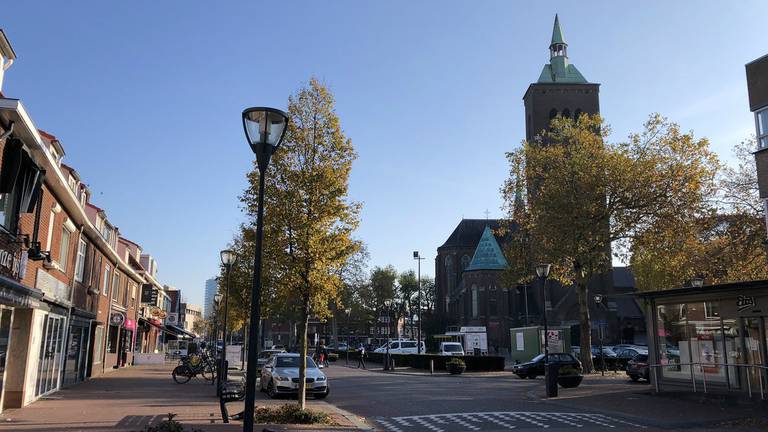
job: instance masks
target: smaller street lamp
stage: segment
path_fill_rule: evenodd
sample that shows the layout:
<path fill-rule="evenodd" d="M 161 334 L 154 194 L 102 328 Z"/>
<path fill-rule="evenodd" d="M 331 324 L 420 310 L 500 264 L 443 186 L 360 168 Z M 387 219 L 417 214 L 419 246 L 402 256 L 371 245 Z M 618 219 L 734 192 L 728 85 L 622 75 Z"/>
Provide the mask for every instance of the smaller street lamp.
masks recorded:
<path fill-rule="evenodd" d="M 214 296 L 214 321 L 213 342 L 214 356 L 218 356 L 218 328 L 220 304 L 222 299 L 222 294 L 217 292 Z M 217 366 L 216 376 L 217 396 L 220 396 L 220 392 L 221 368 Z"/>
<path fill-rule="evenodd" d="M 598 323 L 598 333 L 599 345 L 601 364 L 601 375 L 604 376 L 605 374 L 605 362 L 603 348 L 603 327 L 602 323 Z M 603 306 L 604 308 L 604 303 L 605 297 L 599 293 L 594 296 L 594 301 L 597 307 Z"/>
<path fill-rule="evenodd" d="M 418 325 L 417 348 L 417 353 L 421 355 L 422 331 L 421 315 L 422 305 L 422 292 L 420 278 L 420 266 L 421 260 L 424 260 L 426 258 L 421 257 L 419 251 L 413 251 L 413 258 L 418 262 L 417 269 L 417 274 L 418 296 L 418 308 L 417 312 L 418 316 Z"/>
<path fill-rule="evenodd" d="M 391 330 L 390 326 L 392 299 L 388 299 L 384 301 L 385 311 L 386 309 L 387 325 L 386 350 L 384 370 L 386 371 L 390 370 L 390 340 Z"/>
<path fill-rule="evenodd" d="M 553 397 L 557 396 L 557 376 L 550 371 L 549 358 L 549 347 L 548 340 L 549 338 L 548 329 L 546 297 L 546 280 L 550 272 L 551 264 L 541 263 L 535 266 L 536 273 L 541 282 L 542 300 L 542 304 L 543 310 L 542 315 L 544 330 L 544 352 L 545 356 L 544 360 L 545 366 L 545 387 L 547 397 Z"/>
<path fill-rule="evenodd" d="M 692 278 L 691 283 L 692 287 L 696 288 L 700 288 L 703 287 L 704 283 L 704 278 L 700 276 L 695 276 L 697 277 Z"/>
<path fill-rule="evenodd" d="M 230 295 L 229 291 L 230 283 L 230 271 L 232 266 L 236 260 L 236 255 L 234 251 L 228 249 L 220 251 L 220 259 L 225 268 L 225 278 L 226 276 L 225 290 L 226 296 L 224 301 L 223 339 L 222 352 L 219 365 L 221 372 L 221 378 L 225 383 L 228 378 L 228 364 L 226 360 L 227 342 L 228 314 L 228 303 Z"/>
<path fill-rule="evenodd" d="M 351 313 L 351 308 L 346 308 L 344 311 L 346 315 L 347 346 L 346 347 L 346 366 L 348 366 L 349 362 L 349 353 L 351 341 L 350 336 L 349 321 Z"/>

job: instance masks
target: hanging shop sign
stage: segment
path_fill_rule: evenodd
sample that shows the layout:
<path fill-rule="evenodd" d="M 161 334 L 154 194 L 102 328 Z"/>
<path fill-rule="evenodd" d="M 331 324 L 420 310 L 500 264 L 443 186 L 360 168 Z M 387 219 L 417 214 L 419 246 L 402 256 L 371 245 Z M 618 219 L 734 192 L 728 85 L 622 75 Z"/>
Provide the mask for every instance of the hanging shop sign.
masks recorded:
<path fill-rule="evenodd" d="M 161 313 L 165 312 L 157 306 L 154 307 L 150 308 L 150 314 L 151 316 L 156 318 L 160 318 Z"/>
<path fill-rule="evenodd" d="M 168 313 L 166 311 L 162 310 L 160 310 L 160 312 L 158 316 L 158 318 L 162 319 L 166 319 L 168 315 Z"/>
<path fill-rule="evenodd" d="M 117 326 L 121 326 L 123 325 L 125 321 L 125 317 L 122 313 L 118 312 L 113 312 L 110 316 L 110 324 L 113 325 Z"/>
<path fill-rule="evenodd" d="M 156 304 L 158 296 L 158 290 L 154 288 L 153 284 L 143 284 L 141 292 L 141 303 L 148 304 Z"/>
<path fill-rule="evenodd" d="M 11 244 L 9 248 L 0 246 L 0 274 L 18 280 L 22 279 L 25 276 L 27 263 L 27 254 L 20 251 L 17 246 Z"/>
<path fill-rule="evenodd" d="M 178 324 L 178 313 L 170 313 L 168 314 L 167 315 L 166 324 L 169 324 L 174 325 Z"/>

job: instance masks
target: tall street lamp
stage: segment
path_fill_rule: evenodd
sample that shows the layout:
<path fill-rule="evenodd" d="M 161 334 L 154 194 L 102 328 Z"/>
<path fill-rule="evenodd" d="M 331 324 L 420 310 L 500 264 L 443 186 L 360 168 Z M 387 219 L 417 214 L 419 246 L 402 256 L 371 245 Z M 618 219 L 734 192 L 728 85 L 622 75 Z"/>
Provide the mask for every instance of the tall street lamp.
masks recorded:
<path fill-rule="evenodd" d="M 346 320 L 347 341 L 346 348 L 346 366 L 348 366 L 349 362 L 349 355 L 350 345 L 351 341 L 350 336 L 349 321 L 351 313 L 351 308 L 345 308 Z"/>
<path fill-rule="evenodd" d="M 226 359 L 227 343 L 228 315 L 228 305 L 230 294 L 230 271 L 232 266 L 236 260 L 235 252 L 231 250 L 221 250 L 220 255 L 221 262 L 225 268 L 225 280 L 224 316 L 223 323 L 223 341 L 222 352 L 220 360 L 221 380 L 226 383 L 228 376 L 228 363 Z"/>
<path fill-rule="evenodd" d="M 417 312 L 418 316 L 418 328 L 417 349 L 417 353 L 421 355 L 422 327 L 422 318 L 421 314 L 422 304 L 422 293 L 420 279 L 420 263 L 424 258 L 420 257 L 419 251 L 413 251 L 413 258 L 418 261 L 417 270 L 417 275 L 418 297 L 418 308 Z"/>
<path fill-rule="evenodd" d="M 214 319 L 213 340 L 213 344 L 214 354 L 218 356 L 218 326 L 220 305 L 222 298 L 222 294 L 217 292 L 214 296 Z M 221 386 L 221 368 L 217 366 L 216 375 L 216 392 L 217 396 L 220 396 Z"/>
<path fill-rule="evenodd" d="M 286 132 L 289 119 L 285 112 L 273 108 L 259 107 L 252 107 L 244 110 L 242 114 L 243 127 L 249 145 L 256 156 L 259 173 L 259 184 L 256 237 L 250 318 L 248 341 L 248 356 L 246 378 L 246 393 L 243 432 L 252 432 L 254 425 L 255 396 L 256 388 L 256 369 L 258 358 L 258 351 L 257 340 L 259 336 L 260 316 L 261 282 L 263 231 L 264 186 L 265 172 L 268 167 L 271 156 L 279 147 Z"/>
<path fill-rule="evenodd" d="M 604 376 L 605 374 L 605 363 L 603 347 L 603 323 L 598 321 L 598 330 L 599 348 L 601 363 L 601 375 Z M 594 296 L 594 301 L 597 307 L 604 306 L 604 295 L 598 294 Z"/>
<path fill-rule="evenodd" d="M 390 336 L 391 330 L 390 325 L 392 300 L 388 299 L 384 301 L 387 320 L 387 328 L 386 349 L 385 362 L 383 370 L 387 371 L 390 370 Z"/>
<path fill-rule="evenodd" d="M 548 330 L 547 309 L 546 300 L 546 280 L 549 274 L 551 266 L 550 264 L 542 263 L 536 265 L 536 273 L 539 279 L 542 293 L 542 303 L 543 311 L 542 316 L 544 329 L 545 379 L 546 393 L 547 397 L 552 397 L 557 396 L 557 386 L 556 375 L 551 372 L 549 365 L 549 346 L 548 341 L 549 337 Z M 555 363 L 553 366 L 558 367 Z"/>

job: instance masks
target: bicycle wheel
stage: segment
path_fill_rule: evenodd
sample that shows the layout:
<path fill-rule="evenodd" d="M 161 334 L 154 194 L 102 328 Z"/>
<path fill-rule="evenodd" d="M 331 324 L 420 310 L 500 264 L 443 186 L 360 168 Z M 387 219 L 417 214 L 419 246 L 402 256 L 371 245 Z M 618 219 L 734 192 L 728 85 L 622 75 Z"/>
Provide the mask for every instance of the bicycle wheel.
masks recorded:
<path fill-rule="evenodd" d="M 207 362 L 206 363 L 202 369 L 202 375 L 204 379 L 210 381 L 214 381 L 216 376 L 216 369 L 211 363 Z"/>
<path fill-rule="evenodd" d="M 183 384 L 188 382 L 192 377 L 194 375 L 192 371 L 185 365 L 181 365 L 174 368 L 172 372 L 172 376 L 174 381 L 179 384 Z"/>

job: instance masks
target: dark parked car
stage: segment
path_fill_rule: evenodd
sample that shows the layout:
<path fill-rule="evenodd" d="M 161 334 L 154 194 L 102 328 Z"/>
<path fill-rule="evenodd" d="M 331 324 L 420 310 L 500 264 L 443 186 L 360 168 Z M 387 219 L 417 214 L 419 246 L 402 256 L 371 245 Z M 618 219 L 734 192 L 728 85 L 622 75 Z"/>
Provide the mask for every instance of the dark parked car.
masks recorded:
<path fill-rule="evenodd" d="M 528 362 L 518 364 L 513 366 L 513 371 L 519 378 L 535 378 L 538 376 L 543 376 L 545 369 L 544 354 L 539 354 Z M 548 359 L 549 363 L 556 363 L 561 366 L 569 366 L 575 368 L 581 373 L 582 371 L 582 367 L 581 362 L 569 353 L 550 353 Z"/>
<path fill-rule="evenodd" d="M 648 353 L 644 354 L 638 354 L 627 363 L 626 371 L 631 380 L 636 382 L 641 378 L 649 381 Z"/>

